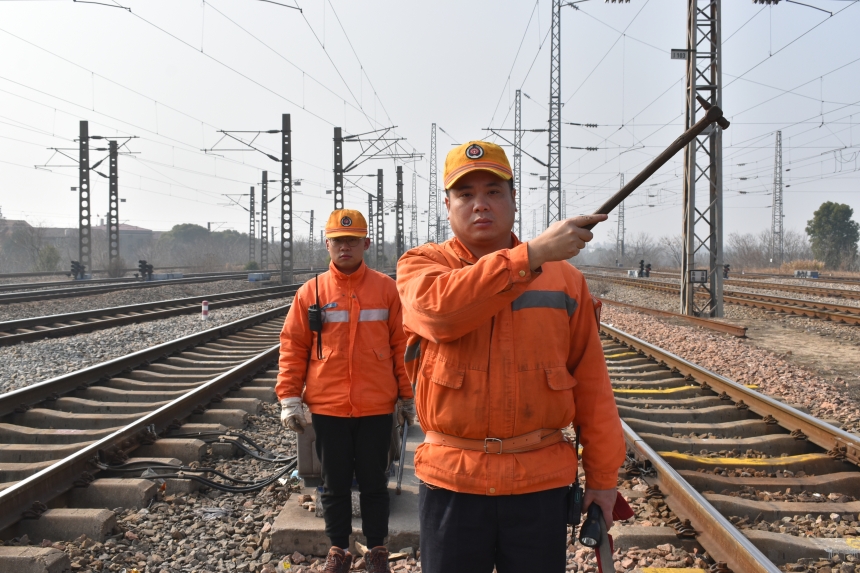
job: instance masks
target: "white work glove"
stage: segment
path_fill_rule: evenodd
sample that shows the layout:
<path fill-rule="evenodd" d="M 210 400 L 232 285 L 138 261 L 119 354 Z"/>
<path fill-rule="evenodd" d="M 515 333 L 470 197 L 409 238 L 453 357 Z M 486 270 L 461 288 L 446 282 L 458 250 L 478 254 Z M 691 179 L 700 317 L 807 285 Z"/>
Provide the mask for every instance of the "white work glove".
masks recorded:
<path fill-rule="evenodd" d="M 404 420 L 408 422 L 410 426 L 414 424 L 416 415 L 414 399 L 399 399 L 397 403 L 396 413 L 399 426 L 403 426 Z"/>
<path fill-rule="evenodd" d="M 307 423 L 304 413 L 302 401 L 300 397 L 284 398 L 280 402 L 282 407 L 281 416 L 281 421 L 285 428 L 292 430 L 298 433 L 303 433 Z"/>

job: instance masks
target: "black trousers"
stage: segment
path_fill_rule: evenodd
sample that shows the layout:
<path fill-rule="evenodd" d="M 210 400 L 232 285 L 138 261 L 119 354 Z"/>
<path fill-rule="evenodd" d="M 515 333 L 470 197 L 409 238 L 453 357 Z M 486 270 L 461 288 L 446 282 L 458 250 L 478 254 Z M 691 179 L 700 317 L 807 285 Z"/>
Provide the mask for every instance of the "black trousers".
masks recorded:
<path fill-rule="evenodd" d="M 315 450 L 321 463 L 324 488 L 322 496 L 326 535 L 330 538 L 332 545 L 346 549 L 352 528 L 351 486 L 355 475 L 359 489 L 363 532 L 370 547 L 381 545 L 388 534 L 389 496 L 387 485 L 387 460 L 391 437 L 393 418 L 392 414 L 351 418 L 312 414 L 312 424 L 316 434 Z"/>
<path fill-rule="evenodd" d="M 566 564 L 567 518 L 567 487 L 520 495 L 492 496 L 465 494 L 428 486 L 422 482 L 419 488 L 419 506 L 421 565 L 423 573 L 492 573 L 494 566 L 499 573 L 564 573 Z"/>

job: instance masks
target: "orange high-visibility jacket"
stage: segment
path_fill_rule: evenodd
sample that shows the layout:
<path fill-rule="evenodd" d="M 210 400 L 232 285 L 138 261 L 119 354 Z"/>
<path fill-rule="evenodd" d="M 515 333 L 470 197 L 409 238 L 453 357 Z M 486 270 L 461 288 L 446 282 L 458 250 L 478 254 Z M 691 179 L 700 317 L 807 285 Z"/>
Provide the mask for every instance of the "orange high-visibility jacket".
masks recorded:
<path fill-rule="evenodd" d="M 440 245 L 427 244 L 407 252 L 398 262 L 397 283 L 403 305 L 404 326 L 407 334 L 406 367 L 415 388 L 417 412 L 423 429 L 469 439 L 512 438 L 542 429 L 579 428 L 587 486 L 596 489 L 616 488 L 617 471 L 625 459 L 625 445 L 602 348 L 593 304 L 582 273 L 566 262 L 546 262 L 539 273 L 530 271 L 527 248 L 513 235 L 513 248 L 500 250 L 477 259 L 455 238 Z M 489 495 L 523 494 L 565 486 L 577 479 L 577 458 L 572 443 L 562 442 L 525 453 L 493 454 L 428 443 L 419 445 L 415 455 L 416 476 L 429 484 L 458 492 Z"/>
<path fill-rule="evenodd" d="M 320 306 L 325 309 L 322 334 L 323 358 L 318 360 L 316 334 L 310 332 L 307 309 L 316 302 L 316 287 L 313 279 L 301 286 L 295 296 L 280 336 L 281 344 L 276 392 L 279 399 L 302 396 L 312 413 L 343 417 L 357 417 L 393 413 L 397 398 L 412 398 L 412 390 L 405 372 L 403 359 L 406 339 L 403 331 L 401 305 L 394 280 L 362 264 L 356 272 L 350 275 L 343 274 L 333 265 L 318 277 Z"/>

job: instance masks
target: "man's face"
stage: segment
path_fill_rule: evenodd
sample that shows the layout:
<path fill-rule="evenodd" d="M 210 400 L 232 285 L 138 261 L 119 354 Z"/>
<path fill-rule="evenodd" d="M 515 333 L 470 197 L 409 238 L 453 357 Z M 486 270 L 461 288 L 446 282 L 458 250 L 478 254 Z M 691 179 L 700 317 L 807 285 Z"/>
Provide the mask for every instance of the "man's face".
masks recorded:
<path fill-rule="evenodd" d="M 333 263 L 342 271 L 348 272 L 356 270 L 361 264 L 363 260 L 364 252 L 370 247 L 370 239 L 365 237 L 344 236 L 346 237 L 326 238 L 326 247 Z"/>
<path fill-rule="evenodd" d="M 477 170 L 468 173 L 459 179 L 449 191 L 445 199 L 449 220 L 454 233 L 471 251 L 504 248 L 496 246 L 508 243 L 515 218 L 515 191 L 511 190 L 509 182 L 489 171 Z"/>

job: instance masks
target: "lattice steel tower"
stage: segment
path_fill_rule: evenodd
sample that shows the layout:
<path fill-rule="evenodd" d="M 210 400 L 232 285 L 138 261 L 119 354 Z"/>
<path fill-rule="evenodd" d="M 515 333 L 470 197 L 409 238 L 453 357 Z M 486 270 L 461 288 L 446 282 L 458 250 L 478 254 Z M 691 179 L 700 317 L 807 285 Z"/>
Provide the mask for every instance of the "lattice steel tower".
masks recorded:
<path fill-rule="evenodd" d="M 560 45 L 561 37 L 561 12 L 562 0 L 553 0 L 551 32 L 551 62 L 550 83 L 548 156 L 547 197 L 546 225 L 548 226 L 563 217 L 561 185 L 561 105 L 561 49 Z"/>
<path fill-rule="evenodd" d="M 377 186 L 376 209 L 376 226 L 375 230 L 376 236 L 376 263 L 377 271 L 385 267 L 384 241 L 384 215 L 385 209 L 383 183 L 383 169 L 377 169 Z"/>
<path fill-rule="evenodd" d="M 256 235 L 255 218 L 255 191 L 253 185 L 250 189 L 250 207 L 249 212 L 250 216 L 249 235 L 249 262 L 256 261 L 255 246 Z"/>
<path fill-rule="evenodd" d="M 82 120 L 79 124 L 79 164 L 78 168 L 79 178 L 79 252 L 78 257 L 85 270 L 92 270 L 91 261 L 91 198 L 90 175 L 88 121 Z"/>
<path fill-rule="evenodd" d="M 516 234 L 522 241 L 522 202 L 523 190 L 521 184 L 522 177 L 521 168 L 522 127 L 521 124 L 521 90 L 516 90 L 515 95 L 515 121 L 514 144 L 514 164 L 513 168 L 514 176 L 514 187 L 517 193 L 517 209 L 515 219 Z"/>
<path fill-rule="evenodd" d="M 771 245 L 771 262 L 778 267 L 782 265 L 784 253 L 783 202 L 783 181 L 781 131 L 776 131 L 775 150 L 774 178 L 773 189 L 772 222 Z"/>
<path fill-rule="evenodd" d="M 417 193 L 417 174 L 413 171 L 412 178 L 412 205 L 411 218 L 410 241 L 410 248 L 414 248 L 418 246 L 418 216 Z"/>
<path fill-rule="evenodd" d="M 623 264 L 625 241 L 625 206 L 623 200 L 618 207 L 618 224 L 616 250 L 616 263 L 620 263 Z M 624 187 L 625 182 L 623 172 L 620 175 L 620 188 Z"/>
<path fill-rule="evenodd" d="M 121 270 L 119 223 L 118 206 L 119 202 L 118 189 L 118 142 L 115 140 L 109 140 L 109 207 L 107 219 L 108 248 L 109 256 L 109 268 L 113 271 L 115 267 Z"/>
<path fill-rule="evenodd" d="M 439 218 L 437 178 L 436 131 L 436 124 L 433 123 L 431 129 L 431 145 L 430 158 L 429 191 L 428 222 L 428 242 L 437 242 L 439 234 Z"/>
<path fill-rule="evenodd" d="M 309 264 L 309 268 L 313 270 L 313 265 L 315 258 L 315 247 L 314 224 L 314 210 L 310 210 L 309 233 L 309 254 L 308 258 Z"/>
<path fill-rule="evenodd" d="M 291 283 L 293 279 L 293 232 L 292 209 L 292 185 L 291 132 L 291 123 L 290 114 L 282 114 L 282 121 L 281 140 L 282 144 L 281 155 L 282 181 L 281 206 L 280 254 L 281 268 L 281 284 Z"/>
<path fill-rule="evenodd" d="M 261 197 L 260 242 L 261 249 L 260 264 L 261 271 L 268 269 L 268 243 L 266 233 L 268 226 L 268 171 L 262 171 Z"/>
<path fill-rule="evenodd" d="M 689 315 L 723 317 L 723 281 L 722 130 L 714 123 L 686 147 L 684 159 L 684 217 L 682 266 L 681 313 Z M 697 100 L 698 95 L 712 105 L 722 106 L 721 87 L 721 0 L 687 0 L 687 52 L 685 129 L 689 128 L 696 123 L 698 112 L 704 112 Z M 697 255 L 699 260 L 706 259 L 707 274 L 702 282 L 693 282 L 691 271 L 696 270 Z M 695 294 L 705 295 L 697 300 Z"/>

